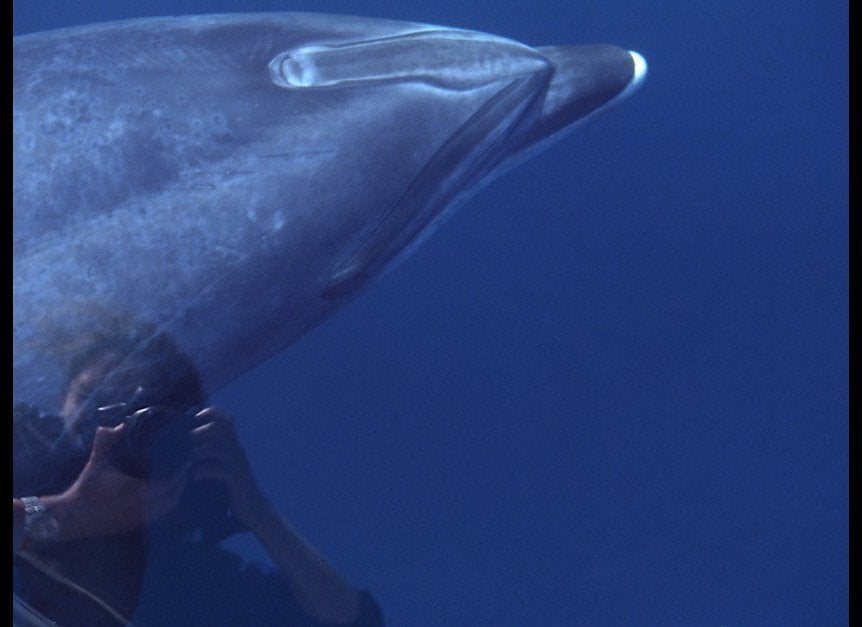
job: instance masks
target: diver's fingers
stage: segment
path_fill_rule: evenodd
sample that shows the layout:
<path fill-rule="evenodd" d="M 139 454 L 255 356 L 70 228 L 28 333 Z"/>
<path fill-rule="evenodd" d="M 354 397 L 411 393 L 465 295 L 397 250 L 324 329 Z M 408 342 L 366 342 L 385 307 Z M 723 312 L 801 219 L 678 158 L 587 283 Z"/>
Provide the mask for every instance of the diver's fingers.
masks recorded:
<path fill-rule="evenodd" d="M 106 456 L 107 452 L 111 450 L 122 437 L 126 425 L 122 423 L 114 427 L 107 427 L 101 426 L 96 429 L 91 454 L 91 460 L 101 460 Z"/>
<path fill-rule="evenodd" d="M 235 422 L 232 415 L 214 407 L 209 407 L 195 414 L 195 419 L 198 425 L 212 424 L 214 429 L 220 430 L 228 433 L 235 434 Z"/>
<path fill-rule="evenodd" d="M 215 417 L 211 420 L 209 420 L 191 430 L 192 434 L 196 433 L 202 436 L 219 437 L 237 439 L 236 431 L 231 421 L 219 417 Z"/>
<path fill-rule="evenodd" d="M 202 425 L 210 423 L 219 424 L 221 428 L 225 428 L 229 430 L 233 430 L 233 419 L 231 415 L 214 407 L 208 407 L 195 414 L 195 418 L 197 423 Z"/>
<path fill-rule="evenodd" d="M 196 447 L 210 445 L 215 447 L 225 452 L 232 451 L 237 455 L 242 454 L 242 447 L 232 426 L 216 422 L 211 422 L 193 429 L 190 434 L 193 441 Z"/>
<path fill-rule="evenodd" d="M 230 417 L 227 413 L 213 406 L 209 406 L 201 410 L 194 415 L 199 418 L 206 418 L 215 416 L 219 416 Z"/>
<path fill-rule="evenodd" d="M 197 441 L 202 441 L 211 440 L 216 438 L 220 438 L 224 439 L 227 435 L 226 429 L 224 427 L 220 427 L 218 422 L 211 421 L 194 428 L 190 432 L 193 438 Z"/>

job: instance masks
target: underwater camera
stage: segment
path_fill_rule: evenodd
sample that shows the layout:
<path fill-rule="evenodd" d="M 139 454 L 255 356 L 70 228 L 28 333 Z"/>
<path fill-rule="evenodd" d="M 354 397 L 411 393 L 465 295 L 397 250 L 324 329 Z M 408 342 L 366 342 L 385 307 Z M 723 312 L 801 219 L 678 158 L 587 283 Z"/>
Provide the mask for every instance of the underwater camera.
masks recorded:
<path fill-rule="evenodd" d="M 183 410 L 161 405 L 154 405 L 136 408 L 134 402 L 99 407 L 101 425 L 114 425 L 126 423 L 125 435 L 108 453 L 109 460 L 122 472 L 131 476 L 150 479 L 165 479 L 175 474 L 189 459 L 189 454 L 193 445 L 190 432 L 196 426 L 194 410 Z"/>

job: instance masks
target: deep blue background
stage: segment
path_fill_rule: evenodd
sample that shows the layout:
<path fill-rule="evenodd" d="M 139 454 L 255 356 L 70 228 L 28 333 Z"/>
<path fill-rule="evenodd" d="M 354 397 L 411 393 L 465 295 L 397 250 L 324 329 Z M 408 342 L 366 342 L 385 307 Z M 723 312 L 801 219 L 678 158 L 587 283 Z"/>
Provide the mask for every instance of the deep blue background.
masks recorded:
<path fill-rule="evenodd" d="M 639 94 L 481 192 L 421 250 L 301 342 L 218 393 L 216 400 L 235 414 L 259 478 L 281 510 L 357 584 L 371 588 L 392 625 L 458 625 L 847 624 L 848 595 L 848 23 L 846 2 L 640 2 L 628 1 L 312 2 L 15 0 L 14 33 L 135 16 L 213 12 L 305 10 L 397 18 L 484 30 L 534 44 L 608 42 L 639 50 L 650 62 L 650 76 Z M 261 556 L 252 544 L 239 543 L 254 558 Z"/>

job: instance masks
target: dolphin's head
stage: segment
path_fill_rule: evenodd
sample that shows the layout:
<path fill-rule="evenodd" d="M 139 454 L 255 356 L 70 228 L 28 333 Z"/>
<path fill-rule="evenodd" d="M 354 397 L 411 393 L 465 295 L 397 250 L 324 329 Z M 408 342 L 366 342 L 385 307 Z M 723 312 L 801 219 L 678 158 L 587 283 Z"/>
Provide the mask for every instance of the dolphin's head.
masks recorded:
<path fill-rule="evenodd" d="M 41 348 L 47 331 L 99 327 L 98 311 L 126 311 L 171 333 L 199 365 L 207 392 L 215 389 L 279 351 L 354 297 L 366 284 L 423 241 L 443 217 L 486 182 L 599 111 L 624 98 L 642 83 L 647 67 L 641 55 L 609 45 L 531 47 L 496 35 L 432 25 L 340 16 L 289 13 L 197 16 L 132 20 L 29 35 L 14 40 L 14 323 L 15 395 L 36 402 L 54 389 L 60 374 Z"/>

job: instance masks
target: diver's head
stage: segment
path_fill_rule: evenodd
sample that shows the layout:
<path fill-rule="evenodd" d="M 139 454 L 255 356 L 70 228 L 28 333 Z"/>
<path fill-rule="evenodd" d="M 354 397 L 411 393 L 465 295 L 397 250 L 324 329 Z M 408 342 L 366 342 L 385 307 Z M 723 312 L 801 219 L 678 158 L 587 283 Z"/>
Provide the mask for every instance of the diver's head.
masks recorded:
<path fill-rule="evenodd" d="M 117 318 L 89 335 L 77 335 L 57 353 L 66 381 L 61 393 L 62 415 L 68 434 L 87 450 L 98 426 L 128 422 L 127 437 L 115 446 L 120 457 L 112 461 L 125 473 L 134 474 L 143 469 L 150 478 L 160 479 L 171 475 L 179 466 L 177 460 L 185 460 L 192 442 L 187 433 L 188 420 L 205 401 L 199 373 L 191 360 L 168 334 L 154 326 L 123 318 Z M 229 498 L 224 486 L 213 480 L 203 480 L 183 492 L 181 506 L 160 521 L 162 525 L 188 533 L 203 532 L 203 537 L 214 542 L 237 530 L 229 515 Z"/>
<path fill-rule="evenodd" d="M 116 323 L 78 339 L 63 361 L 66 383 L 62 391 L 61 413 L 68 432 L 86 438 L 93 434 L 97 425 L 117 423 L 111 412 L 104 411 L 105 407 L 122 406 L 121 416 L 152 404 L 169 407 L 181 412 L 200 405 L 204 399 L 199 375 L 193 363 L 179 348 L 171 337 L 152 326 L 139 323 Z"/>

